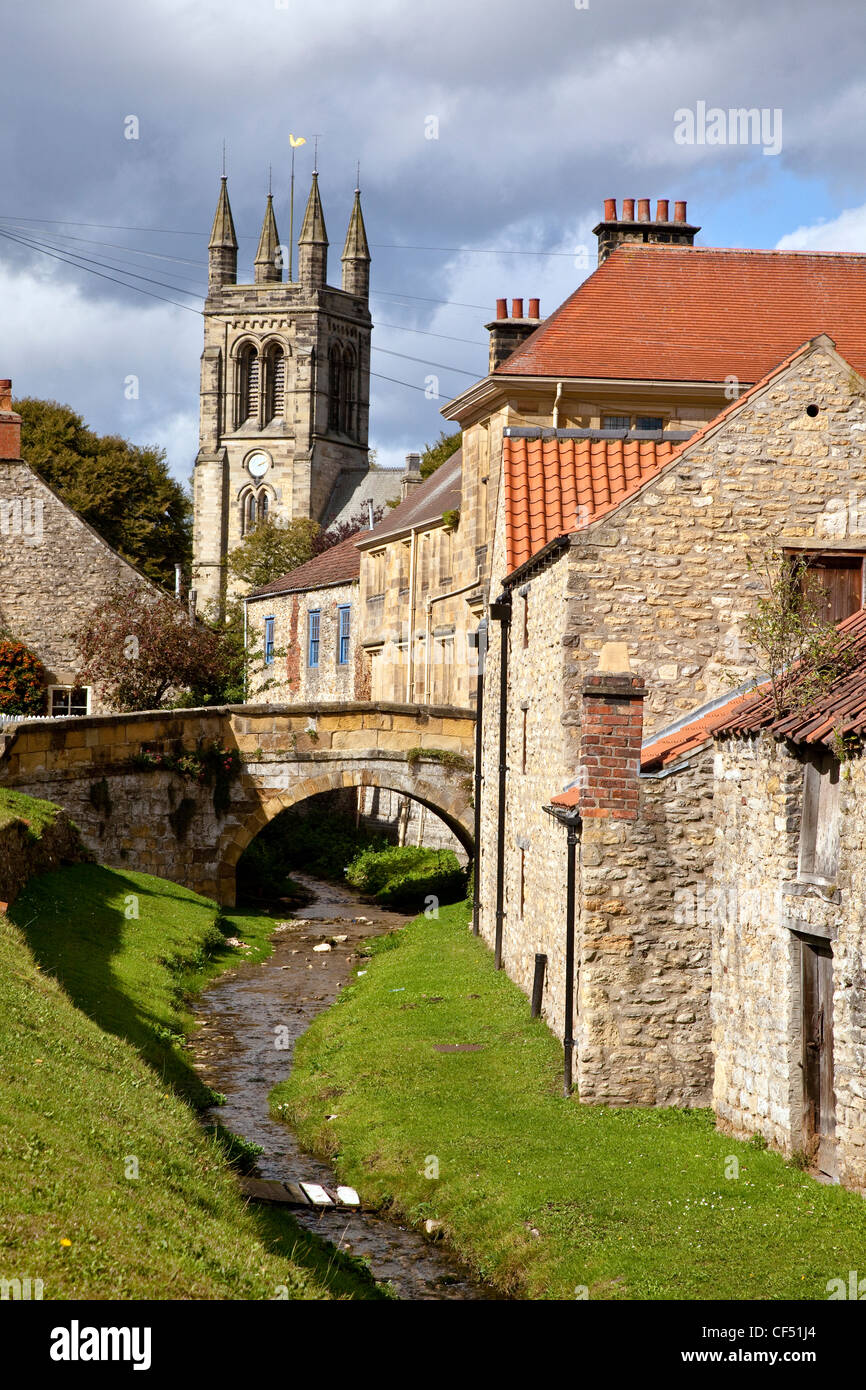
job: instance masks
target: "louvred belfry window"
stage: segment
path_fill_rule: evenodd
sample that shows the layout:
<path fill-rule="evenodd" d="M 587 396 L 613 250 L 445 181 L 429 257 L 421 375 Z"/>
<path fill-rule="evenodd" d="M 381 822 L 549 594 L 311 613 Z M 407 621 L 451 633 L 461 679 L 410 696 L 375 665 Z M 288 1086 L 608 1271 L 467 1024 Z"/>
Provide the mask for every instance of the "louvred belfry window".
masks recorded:
<path fill-rule="evenodd" d="M 285 406 L 285 355 L 280 348 L 276 347 L 269 350 L 266 366 L 266 404 L 265 417 L 267 422 L 283 418 Z"/>
<path fill-rule="evenodd" d="M 241 424 L 250 419 L 258 417 L 260 370 L 259 357 L 254 347 L 248 347 L 242 353 L 239 363 L 239 380 L 238 423 Z"/>

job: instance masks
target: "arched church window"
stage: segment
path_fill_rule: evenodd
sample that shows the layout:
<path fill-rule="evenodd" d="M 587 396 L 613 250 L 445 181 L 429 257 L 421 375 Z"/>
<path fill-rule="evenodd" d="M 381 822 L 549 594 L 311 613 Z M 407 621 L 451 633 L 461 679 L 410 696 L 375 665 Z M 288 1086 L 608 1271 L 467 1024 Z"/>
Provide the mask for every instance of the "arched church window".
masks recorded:
<path fill-rule="evenodd" d="M 285 402 L 285 354 L 279 346 L 273 346 L 268 351 L 265 364 L 265 417 L 266 422 L 282 418 L 284 414 Z"/>
<path fill-rule="evenodd" d="M 241 504 L 241 532 L 242 536 L 246 536 L 255 528 L 257 516 L 256 496 L 251 490 L 243 498 Z"/>
<path fill-rule="evenodd" d="M 257 509 L 257 518 L 259 523 L 266 522 L 268 518 L 269 510 L 269 499 L 267 491 L 263 490 L 259 495 Z"/>
<path fill-rule="evenodd" d="M 238 424 L 241 424 L 252 418 L 257 418 L 259 401 L 260 367 L 258 351 L 250 344 L 243 349 L 239 361 Z"/>
<path fill-rule="evenodd" d="M 329 429 L 338 431 L 342 429 L 341 418 L 341 405 L 343 394 L 343 355 L 339 344 L 334 344 L 331 348 L 329 356 Z"/>

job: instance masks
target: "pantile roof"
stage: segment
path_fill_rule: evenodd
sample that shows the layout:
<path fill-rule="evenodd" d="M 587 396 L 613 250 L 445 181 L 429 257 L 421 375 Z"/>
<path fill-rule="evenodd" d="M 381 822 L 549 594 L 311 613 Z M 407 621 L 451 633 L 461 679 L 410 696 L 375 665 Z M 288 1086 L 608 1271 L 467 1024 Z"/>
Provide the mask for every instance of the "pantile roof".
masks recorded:
<path fill-rule="evenodd" d="M 357 534 L 332 547 L 286 574 L 253 591 L 248 597 L 257 598 L 286 593 L 304 591 L 346 583 L 359 579 L 360 571 L 360 557 L 357 547 Z"/>
<path fill-rule="evenodd" d="M 495 376 L 525 375 L 571 378 L 720 382 L 733 375 L 743 384 L 757 381 L 800 343 L 825 331 L 833 337 L 841 354 L 860 372 L 866 372 L 866 254 L 785 252 L 627 244 L 620 245 L 537 330 L 496 369 Z"/>

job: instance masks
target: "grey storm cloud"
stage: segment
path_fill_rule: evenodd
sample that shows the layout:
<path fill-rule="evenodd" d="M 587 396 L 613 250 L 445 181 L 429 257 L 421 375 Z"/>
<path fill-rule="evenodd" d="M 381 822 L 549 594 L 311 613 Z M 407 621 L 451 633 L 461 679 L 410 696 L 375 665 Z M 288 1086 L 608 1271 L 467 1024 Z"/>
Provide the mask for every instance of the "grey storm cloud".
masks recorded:
<path fill-rule="evenodd" d="M 297 154 L 297 196 L 302 205 L 309 183 L 314 135 L 319 135 L 319 165 L 335 280 L 358 162 L 373 254 L 375 342 L 371 440 L 387 463 L 434 437 L 442 425 L 437 408 L 485 369 L 484 323 L 498 294 L 539 295 L 548 313 L 587 273 L 578 258 L 606 195 L 698 198 L 704 224 L 710 197 L 728 197 L 745 181 L 753 188 L 786 174 L 846 190 L 862 164 L 866 19 L 861 0 L 675 3 L 671 0 L 540 0 L 451 0 L 412 4 L 390 0 L 153 1 L 147 5 L 48 2 L 5 9 L 0 135 L 3 176 L 0 228 L 43 249 L 0 237 L 1 375 L 12 375 L 18 392 L 64 398 L 98 428 L 165 445 L 177 475 L 187 476 L 195 449 L 200 328 L 194 295 L 204 291 L 207 236 L 215 202 L 223 139 L 243 272 L 254 252 L 271 164 L 281 235 L 287 240 L 288 132 L 308 138 Z M 723 161 L 672 139 L 673 112 L 702 100 L 712 105 L 781 108 L 786 139 L 776 169 L 742 151 Z M 139 289 L 184 302 L 188 311 L 158 302 L 46 254 L 89 256 L 106 275 L 140 274 Z M 141 379 L 139 399 L 127 400 L 122 382 L 132 373 Z M 439 403 L 420 390 L 431 373 L 439 377 Z M 125 118 L 138 121 L 137 139 L 125 139 Z M 801 213 L 778 234 L 809 220 Z"/>

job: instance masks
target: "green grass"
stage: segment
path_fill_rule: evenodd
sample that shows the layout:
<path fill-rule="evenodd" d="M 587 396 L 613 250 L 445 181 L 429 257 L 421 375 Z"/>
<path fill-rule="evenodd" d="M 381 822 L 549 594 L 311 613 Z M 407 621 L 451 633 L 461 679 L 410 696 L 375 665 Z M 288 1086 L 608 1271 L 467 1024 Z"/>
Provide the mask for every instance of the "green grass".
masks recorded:
<path fill-rule="evenodd" d="M 47 801 L 34 798 L 10 789 L 0 789 L 0 829 L 16 820 L 25 821 L 35 838 L 39 838 L 44 827 L 53 823 L 60 809 L 56 804 Z"/>
<path fill-rule="evenodd" d="M 250 953 L 226 947 L 214 904 L 170 883 L 138 874 L 79 864 L 33 879 L 0 924 L 0 1259 L 0 1277 L 43 1279 L 45 1298 L 300 1299 L 381 1297 L 365 1271 L 306 1233 L 285 1213 L 245 1204 L 220 1139 L 204 1132 L 190 1103 L 211 1098 L 195 1077 L 182 1044 L 189 1020 L 185 994 L 230 962 L 265 957 L 272 920 L 241 914 L 229 918 L 224 930 L 252 943 Z M 125 915 L 137 899 L 138 918 Z"/>
<path fill-rule="evenodd" d="M 408 1220 L 440 1219 L 453 1246 L 478 1272 L 505 1290 L 530 1298 L 574 1298 L 581 1288 L 600 1299 L 827 1299 L 826 1281 L 866 1267 L 866 1204 L 857 1194 L 817 1183 L 775 1154 L 716 1132 L 711 1112 L 582 1106 L 561 1096 L 562 1049 L 543 1022 L 530 1020 L 527 999 L 505 975 L 494 971 L 488 949 L 468 932 L 465 905 L 442 909 L 438 921 L 417 918 L 405 931 L 371 942 L 368 970 L 312 1026 L 297 1046 L 292 1076 L 271 1093 L 272 1112 L 292 1120 L 306 1145 L 330 1156 L 341 1175 L 369 1201 L 392 1201 Z M 436 1043 L 482 1043 L 479 1053 L 437 1053 Z M 436 1156 L 439 1179 L 424 1176 Z M 739 1177 L 728 1179 L 732 1157 L 738 1161 Z"/>

